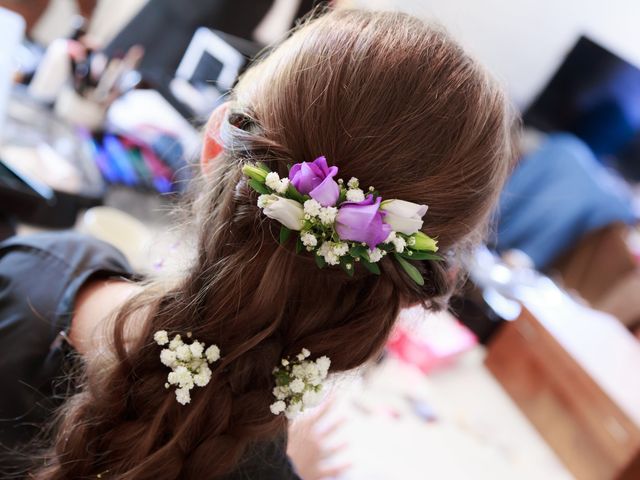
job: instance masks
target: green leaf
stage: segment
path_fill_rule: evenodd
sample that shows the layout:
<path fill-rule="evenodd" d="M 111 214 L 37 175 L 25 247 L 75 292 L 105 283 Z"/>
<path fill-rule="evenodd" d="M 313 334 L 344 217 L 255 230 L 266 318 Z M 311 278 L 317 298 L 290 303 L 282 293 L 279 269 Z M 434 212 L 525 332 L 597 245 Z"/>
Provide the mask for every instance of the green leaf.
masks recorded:
<path fill-rule="evenodd" d="M 395 246 L 391 243 L 382 243 L 384 244 L 380 244 L 375 248 L 377 248 L 384 251 L 388 253 L 391 253 L 395 251 Z"/>
<path fill-rule="evenodd" d="M 338 200 L 337 199 L 336 205 L 339 205 L 346 200 L 346 195 L 347 191 L 346 188 L 342 187 L 340 187 L 340 192 Z"/>
<path fill-rule="evenodd" d="M 295 248 L 296 254 L 298 254 L 303 250 L 304 246 L 300 237 L 298 237 L 296 243 L 296 250 Z"/>
<path fill-rule="evenodd" d="M 367 250 L 367 248 L 361 245 L 358 245 L 351 247 L 349 251 L 349 254 L 354 257 L 367 258 L 368 260 L 368 256 L 366 256 Z"/>
<path fill-rule="evenodd" d="M 255 190 L 257 192 L 261 194 L 269 194 L 271 193 L 269 189 L 263 184 L 254 179 L 250 179 L 248 182 L 249 186 Z"/>
<path fill-rule="evenodd" d="M 369 256 L 368 252 L 368 248 L 361 245 L 357 245 L 352 247 L 349 251 L 350 255 L 355 258 L 359 258 L 361 263 L 372 273 L 379 275 L 381 274 L 379 266 L 375 263 L 371 262 Z"/>
<path fill-rule="evenodd" d="M 291 230 L 285 226 L 281 226 L 279 238 L 279 242 L 282 246 L 286 243 L 289 238 L 291 234 Z"/>
<path fill-rule="evenodd" d="M 287 197 L 295 200 L 299 202 L 300 203 L 304 203 L 305 200 L 303 195 L 299 193 L 295 187 L 294 187 L 290 182 L 286 192 Z"/>
<path fill-rule="evenodd" d="M 361 263 L 372 273 L 378 275 L 380 275 L 381 272 L 379 267 L 377 263 L 373 263 L 363 257 L 361 257 L 360 263 Z"/>
<path fill-rule="evenodd" d="M 422 252 L 411 250 L 406 250 L 401 254 L 403 258 L 411 260 L 430 260 L 439 261 L 443 259 L 440 255 L 430 252 Z M 410 256 L 408 252 L 412 252 Z"/>
<path fill-rule="evenodd" d="M 316 264 L 317 264 L 320 269 L 322 269 L 326 266 L 326 262 L 324 258 L 316 254 L 315 257 Z"/>
<path fill-rule="evenodd" d="M 413 281 L 420 286 L 424 285 L 424 279 L 421 274 L 416 267 L 403 258 L 400 254 L 394 253 L 394 256 L 400 265 Z"/>

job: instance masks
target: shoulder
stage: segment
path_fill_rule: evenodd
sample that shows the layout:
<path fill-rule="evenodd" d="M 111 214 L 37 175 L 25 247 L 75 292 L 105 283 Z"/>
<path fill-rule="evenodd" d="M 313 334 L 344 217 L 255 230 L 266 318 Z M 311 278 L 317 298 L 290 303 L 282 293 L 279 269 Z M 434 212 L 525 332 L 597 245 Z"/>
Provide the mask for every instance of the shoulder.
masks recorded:
<path fill-rule="evenodd" d="M 24 256 L 32 256 L 34 262 L 44 257 L 58 262 L 62 265 L 75 269 L 102 264 L 107 267 L 111 266 L 129 271 L 130 267 L 124 255 L 114 247 L 94 237 L 69 231 L 65 232 L 46 233 L 24 236 L 11 237 L 0 244 L 0 259 L 12 253 L 18 253 Z"/>
<path fill-rule="evenodd" d="M 78 291 L 86 281 L 94 275 L 132 277 L 132 272 L 124 256 L 112 246 L 91 237 L 74 233 L 49 233 L 30 236 L 14 237 L 0 243 L 0 348 L 4 354 L 0 358 L 0 376 L 6 388 L 0 396 L 0 418 L 19 418 L 31 411 L 43 413 L 35 405 L 53 397 L 53 379 L 60 375 L 63 365 L 65 348 L 62 340 L 68 331 Z M 11 437 L 9 425 L 5 422 L 0 427 L 0 443 Z M 36 422 L 39 414 L 34 413 L 28 418 Z M 23 430 L 16 426 L 16 434 Z"/>
<path fill-rule="evenodd" d="M 36 325 L 49 335 L 42 335 L 42 341 L 50 340 L 50 335 L 67 329 L 76 295 L 81 286 L 91 277 L 97 274 L 131 277 L 133 273 L 124 255 L 112 246 L 92 237 L 71 232 L 49 233 L 20 237 L 14 237 L 0 243 L 0 318 L 14 318 L 13 322 L 0 323 L 0 340 L 7 340 L 9 331 L 17 332 L 27 330 Z"/>

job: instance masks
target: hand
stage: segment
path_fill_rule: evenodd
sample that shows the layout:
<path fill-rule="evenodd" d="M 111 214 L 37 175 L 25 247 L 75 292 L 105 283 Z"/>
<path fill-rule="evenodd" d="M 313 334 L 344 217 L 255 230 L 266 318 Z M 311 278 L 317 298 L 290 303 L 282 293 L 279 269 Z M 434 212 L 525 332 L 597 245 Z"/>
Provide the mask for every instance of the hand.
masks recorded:
<path fill-rule="evenodd" d="M 329 426 L 319 430 L 319 426 L 327 417 L 327 413 L 333 405 L 333 401 L 327 401 L 312 415 L 300 418 L 292 423 L 289 428 L 287 452 L 299 476 L 304 480 L 317 480 L 336 477 L 345 472 L 350 465 L 343 463 L 333 466 L 326 465 L 333 455 L 345 448 L 345 443 L 329 447 L 327 445 L 328 441 L 344 423 L 343 419 L 334 422 Z"/>

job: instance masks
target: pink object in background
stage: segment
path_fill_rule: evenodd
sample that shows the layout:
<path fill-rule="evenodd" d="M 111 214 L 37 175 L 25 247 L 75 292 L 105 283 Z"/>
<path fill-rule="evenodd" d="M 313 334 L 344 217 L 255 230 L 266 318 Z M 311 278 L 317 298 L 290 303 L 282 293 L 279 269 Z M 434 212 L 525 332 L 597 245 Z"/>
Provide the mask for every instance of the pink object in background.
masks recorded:
<path fill-rule="evenodd" d="M 474 334 L 449 313 L 432 314 L 419 307 L 413 307 L 402 312 L 398 323 L 387 342 L 387 350 L 389 354 L 407 363 L 415 366 L 425 373 L 452 362 L 457 356 L 477 345 L 477 339 Z"/>

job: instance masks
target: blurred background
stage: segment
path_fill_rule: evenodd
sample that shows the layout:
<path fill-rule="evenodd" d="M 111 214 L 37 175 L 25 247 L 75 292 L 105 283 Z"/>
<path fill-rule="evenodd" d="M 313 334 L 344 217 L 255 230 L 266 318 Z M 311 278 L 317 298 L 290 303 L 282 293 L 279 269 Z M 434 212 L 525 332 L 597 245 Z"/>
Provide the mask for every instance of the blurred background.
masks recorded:
<path fill-rule="evenodd" d="M 341 446 L 330 462 L 351 465 L 339 475 L 345 479 L 640 479 L 640 233 L 638 226 L 640 189 L 640 3 L 632 0 L 521 0 L 509 2 L 497 0 L 336 0 L 330 6 L 401 10 L 441 24 L 504 83 L 524 120 L 519 162 L 503 192 L 491 239 L 464 263 L 470 277 L 448 311 L 435 316 L 417 308 L 404 311 L 381 361 L 336 382 L 331 417 L 345 420 L 329 441 Z M 183 241 L 172 225 L 172 209 L 179 202 L 198 159 L 202 126 L 258 51 L 279 38 L 318 3 L 310 0 L 0 0 L 0 238 L 43 230 L 78 229 L 120 247 L 138 271 L 147 275 L 184 265 Z"/>

